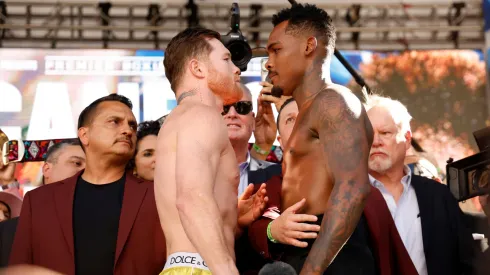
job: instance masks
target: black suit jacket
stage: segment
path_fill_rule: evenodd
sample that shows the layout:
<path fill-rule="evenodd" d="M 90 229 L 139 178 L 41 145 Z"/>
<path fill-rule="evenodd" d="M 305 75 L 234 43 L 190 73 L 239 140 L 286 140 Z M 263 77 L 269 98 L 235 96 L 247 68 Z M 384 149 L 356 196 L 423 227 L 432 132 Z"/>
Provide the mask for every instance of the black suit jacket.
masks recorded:
<path fill-rule="evenodd" d="M 422 229 L 423 241 L 425 255 L 428 273 L 430 275 L 436 275 L 440 274 L 449 275 L 473 274 L 473 264 L 472 264 L 474 253 L 472 235 L 464 220 L 463 214 L 456 200 L 450 192 L 447 186 L 433 180 L 427 178 L 413 175 L 411 183 L 415 190 L 419 206 Z"/>
<path fill-rule="evenodd" d="M 235 242 L 235 250 L 237 265 L 240 274 L 257 274 L 262 267 L 270 261 L 265 259 L 253 249 L 248 239 L 248 230 L 244 230 L 243 235 Z M 250 170 L 250 166 L 249 164 L 248 177 L 248 183 L 259 184 L 265 183 L 274 176 L 282 176 L 282 169 L 280 164 L 260 165 L 266 162 L 258 161 L 259 167 L 255 170 Z"/>
<path fill-rule="evenodd" d="M 0 222 L 0 267 L 4 267 L 8 266 L 10 254 L 12 247 L 18 222 L 18 217 L 12 219 Z"/>

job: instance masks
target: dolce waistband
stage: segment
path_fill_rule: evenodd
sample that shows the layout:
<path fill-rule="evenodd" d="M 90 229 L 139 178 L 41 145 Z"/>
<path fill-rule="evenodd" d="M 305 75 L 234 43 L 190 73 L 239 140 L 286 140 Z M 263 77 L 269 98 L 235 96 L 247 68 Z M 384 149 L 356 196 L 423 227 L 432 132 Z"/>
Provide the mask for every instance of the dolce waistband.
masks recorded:
<path fill-rule="evenodd" d="M 209 269 L 204 261 L 198 253 L 177 252 L 172 254 L 168 257 L 165 265 L 164 270 L 167 269 L 177 267 L 190 267 L 197 268 L 203 270 L 209 270 Z"/>

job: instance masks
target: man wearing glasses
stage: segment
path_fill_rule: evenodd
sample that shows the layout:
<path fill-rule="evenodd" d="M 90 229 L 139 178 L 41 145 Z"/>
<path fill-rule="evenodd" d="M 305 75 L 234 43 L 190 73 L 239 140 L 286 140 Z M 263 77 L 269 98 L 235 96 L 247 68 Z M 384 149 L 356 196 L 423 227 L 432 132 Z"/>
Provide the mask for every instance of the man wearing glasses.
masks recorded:
<path fill-rule="evenodd" d="M 262 122 L 258 129 L 256 120 L 261 120 L 264 115 L 260 114 L 256 119 L 253 111 L 252 98 L 251 92 L 246 86 L 242 84 L 243 95 L 241 100 L 233 104 L 224 106 L 222 114 L 228 130 L 228 136 L 235 152 L 236 157 L 240 172 L 240 181 L 238 189 L 238 196 L 242 194 L 250 183 L 257 184 L 266 182 L 272 176 L 281 174 L 281 169 L 280 165 L 257 159 L 248 151 L 248 143 L 252 135 L 257 130 L 263 131 L 266 126 Z M 263 136 L 258 139 L 256 134 L 256 142 L 253 148 L 260 148 L 260 143 L 266 142 Z M 273 128 L 272 142 L 275 140 L 276 130 Z M 272 125 L 275 127 L 274 117 L 272 115 Z M 259 154 L 260 149 L 252 149 L 256 151 L 255 154 Z"/>
<path fill-rule="evenodd" d="M 251 183 L 256 185 L 256 189 L 260 184 L 265 182 L 275 175 L 281 175 L 281 166 L 276 164 L 258 159 L 260 157 L 261 147 L 269 149 L 276 137 L 276 128 L 272 110 L 268 111 L 261 108 L 256 117 L 253 111 L 252 96 L 250 91 L 243 83 L 241 86 L 243 93 L 241 100 L 233 104 L 224 106 L 222 114 L 227 127 L 229 139 L 235 152 L 237 163 L 239 164 L 240 178 L 238 193 L 239 197 L 245 191 L 247 186 Z M 235 247 L 237 266 L 240 272 L 259 269 L 266 263 L 262 257 L 255 252 L 249 244 L 246 231 L 237 241 Z M 249 153 L 248 144 L 253 132 L 256 140 L 253 151 Z M 266 156 L 269 152 L 268 151 L 263 153 Z M 262 103 L 259 101 L 258 106 Z"/>

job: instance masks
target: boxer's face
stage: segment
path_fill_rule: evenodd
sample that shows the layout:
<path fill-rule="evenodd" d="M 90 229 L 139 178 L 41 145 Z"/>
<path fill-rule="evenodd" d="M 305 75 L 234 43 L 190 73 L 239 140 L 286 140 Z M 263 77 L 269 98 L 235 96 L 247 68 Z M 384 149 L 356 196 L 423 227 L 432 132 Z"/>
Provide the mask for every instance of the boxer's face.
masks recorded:
<path fill-rule="evenodd" d="M 135 159 L 136 172 L 140 178 L 150 181 L 154 181 L 154 173 L 156 156 L 155 153 L 157 141 L 157 135 L 148 135 L 143 138 L 138 142 L 137 151 Z"/>
<path fill-rule="evenodd" d="M 306 44 L 306 39 L 299 36 L 294 36 L 285 32 L 289 21 L 285 21 L 275 26 L 268 39 L 267 49 L 269 57 L 265 65 L 269 73 L 269 77 L 273 85 L 282 89 L 284 95 L 290 96 L 303 78 L 305 69 L 305 64 L 306 60 L 302 50 Z"/>
<path fill-rule="evenodd" d="M 95 155 L 117 155 L 119 159 L 129 161 L 134 155 L 136 144 L 136 136 L 137 122 L 130 108 L 121 102 L 113 101 L 106 101 L 100 103 L 97 107 L 91 124 L 87 127 L 82 127 L 79 131 L 79 138 L 85 146 L 87 153 L 89 159 L 88 151 Z"/>
<path fill-rule="evenodd" d="M 214 94 L 222 99 L 224 105 L 231 104 L 239 100 L 242 96 L 242 91 L 240 85 L 240 70 L 233 64 L 229 50 L 218 40 L 214 38 L 208 41 L 213 48 L 209 56 L 207 63 L 207 67 L 208 75 L 207 73 L 208 86 Z"/>
<path fill-rule="evenodd" d="M 374 107 L 368 111 L 368 116 L 374 129 L 374 138 L 369 157 L 369 169 L 380 174 L 384 174 L 392 168 L 402 166 L 406 155 L 406 151 L 410 148 L 410 133 L 401 134 L 399 128 L 395 123 L 389 111 L 382 107 Z"/>
<path fill-rule="evenodd" d="M 60 181 L 67 178 L 71 177 L 81 170 L 85 168 L 85 154 L 82 149 L 80 145 L 66 145 L 59 150 L 58 155 L 54 157 L 52 162 L 46 162 L 43 167 L 44 184 L 48 184 Z"/>
<path fill-rule="evenodd" d="M 279 141 L 282 149 L 284 150 L 286 146 L 294 126 L 296 121 L 296 118 L 299 112 L 299 110 L 296 102 L 292 101 L 281 110 L 278 128 L 279 130 L 278 142 Z"/>

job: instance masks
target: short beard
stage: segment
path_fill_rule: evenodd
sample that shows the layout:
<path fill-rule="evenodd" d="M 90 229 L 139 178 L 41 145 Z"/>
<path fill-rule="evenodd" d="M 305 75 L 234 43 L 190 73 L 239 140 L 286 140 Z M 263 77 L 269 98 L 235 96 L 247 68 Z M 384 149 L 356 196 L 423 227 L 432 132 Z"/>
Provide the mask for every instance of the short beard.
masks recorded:
<path fill-rule="evenodd" d="M 380 174 L 383 174 L 387 171 L 392 168 L 393 164 L 391 159 L 390 158 L 386 159 L 382 159 L 378 157 L 376 157 L 372 160 L 369 160 L 368 165 L 370 170 L 371 170 Z"/>
<path fill-rule="evenodd" d="M 237 83 L 232 80 L 230 82 L 230 78 L 222 73 L 218 72 L 210 63 L 210 76 L 208 80 L 208 88 L 212 91 L 214 95 L 222 99 L 224 105 L 232 104 L 238 101 L 242 98 L 243 93 L 241 87 Z"/>
<path fill-rule="evenodd" d="M 271 95 L 275 97 L 280 98 L 284 93 L 283 94 L 283 89 L 281 87 L 277 86 L 273 86 L 271 90 Z"/>

